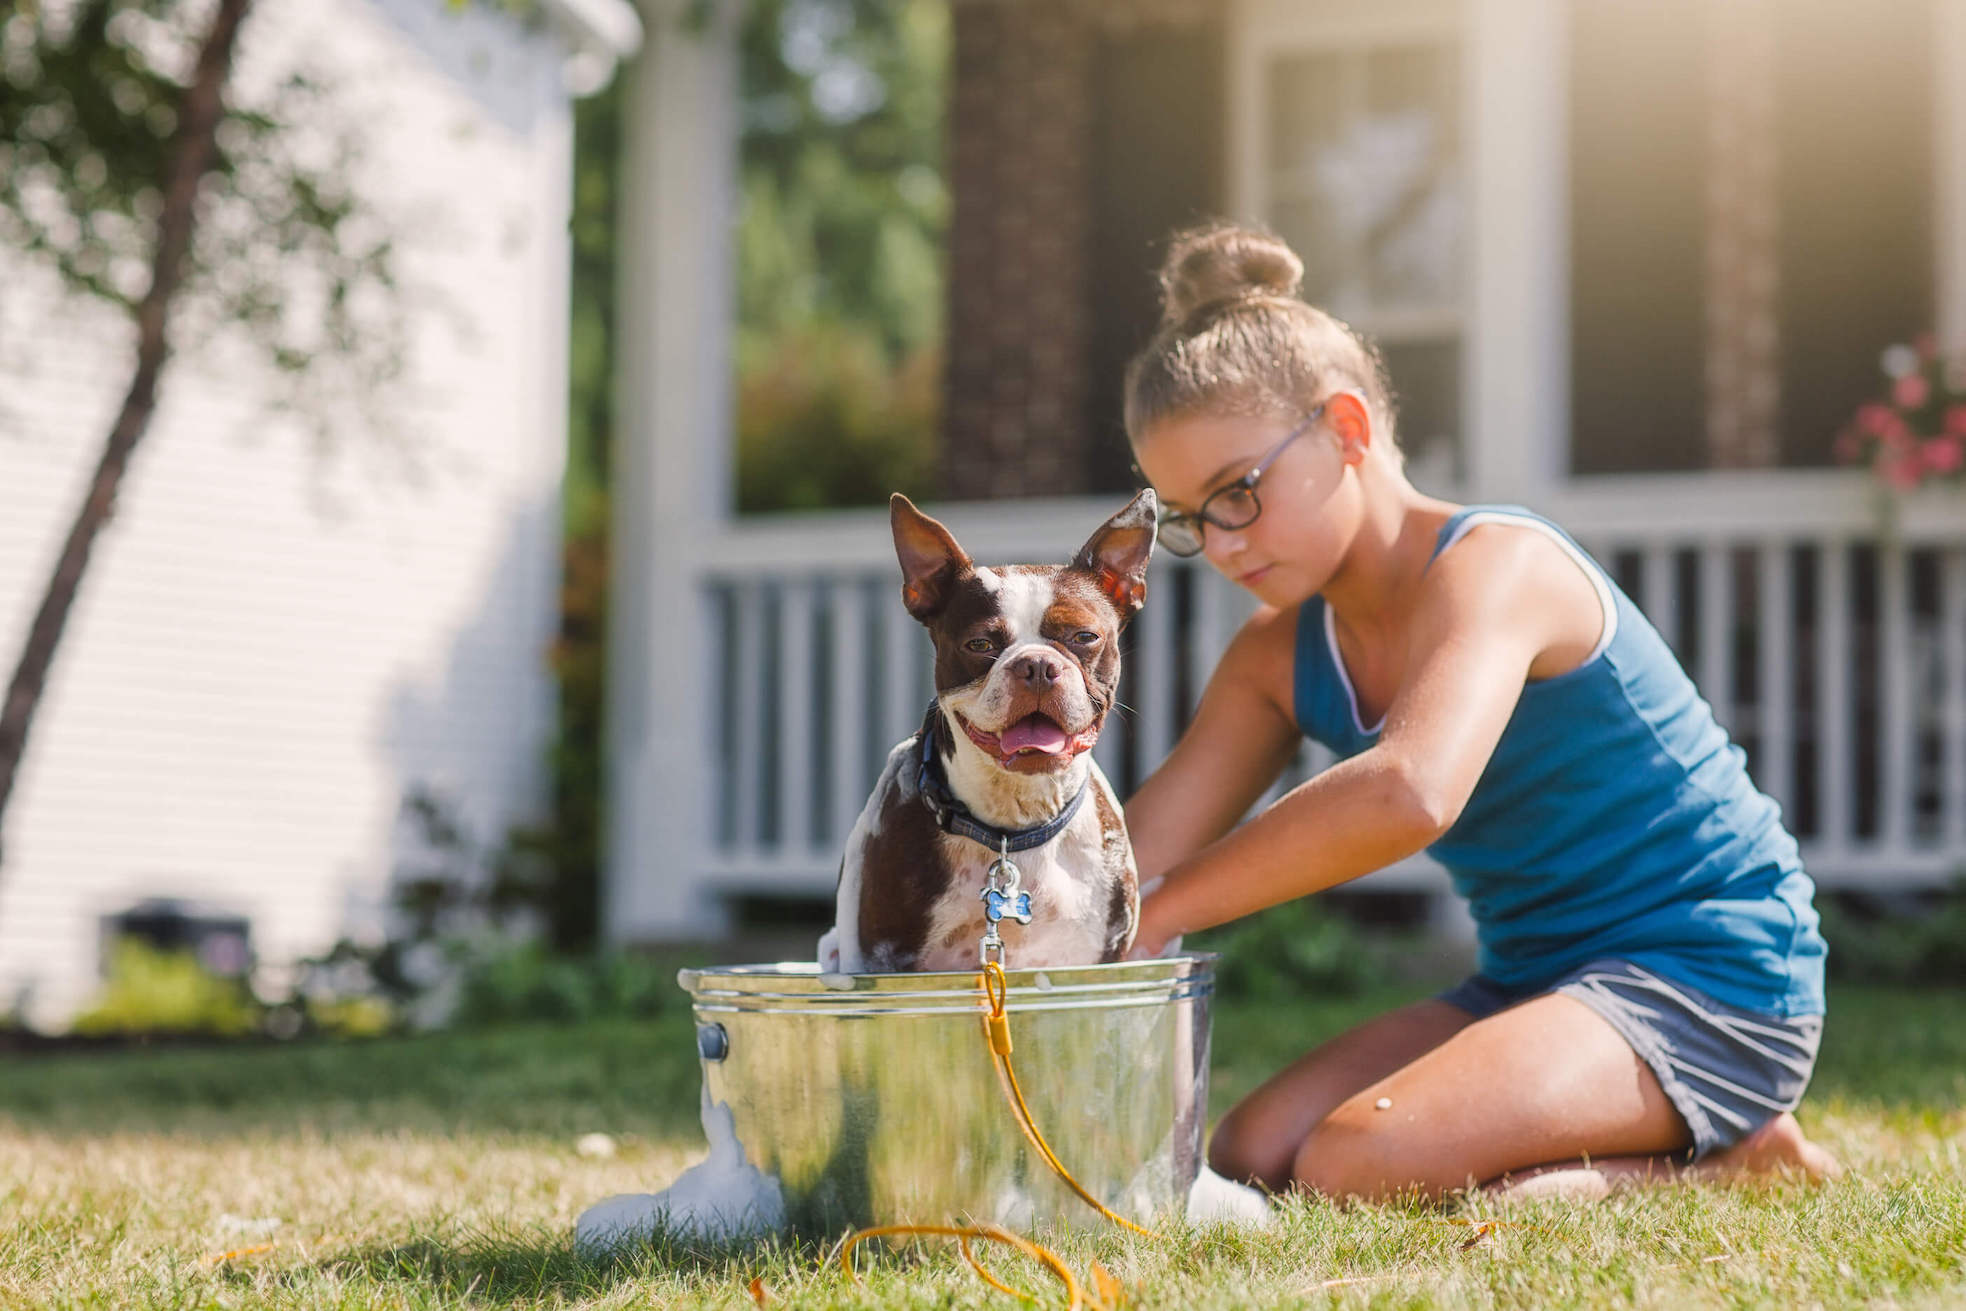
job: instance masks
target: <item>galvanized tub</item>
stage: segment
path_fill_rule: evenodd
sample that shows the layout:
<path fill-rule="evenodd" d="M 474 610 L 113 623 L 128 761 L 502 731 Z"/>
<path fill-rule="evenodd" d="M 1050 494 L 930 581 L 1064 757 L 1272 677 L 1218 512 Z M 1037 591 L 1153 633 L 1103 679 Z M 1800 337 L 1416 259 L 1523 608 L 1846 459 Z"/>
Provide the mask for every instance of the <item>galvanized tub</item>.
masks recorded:
<path fill-rule="evenodd" d="M 692 995 L 708 1107 L 726 1105 L 746 1162 L 779 1183 L 789 1224 L 808 1235 L 835 1234 L 847 1226 L 974 1219 L 1015 1227 L 1104 1224 L 1030 1149 L 1006 1100 L 983 1030 L 984 999 L 976 973 L 822 975 L 811 962 L 682 970 L 678 982 Z M 1059 1157 L 1091 1194 L 1124 1216 L 1144 1219 L 1181 1209 L 1203 1159 L 1214 955 L 1203 954 L 1148 961 L 1007 973 L 1014 1069 L 1035 1121 Z"/>

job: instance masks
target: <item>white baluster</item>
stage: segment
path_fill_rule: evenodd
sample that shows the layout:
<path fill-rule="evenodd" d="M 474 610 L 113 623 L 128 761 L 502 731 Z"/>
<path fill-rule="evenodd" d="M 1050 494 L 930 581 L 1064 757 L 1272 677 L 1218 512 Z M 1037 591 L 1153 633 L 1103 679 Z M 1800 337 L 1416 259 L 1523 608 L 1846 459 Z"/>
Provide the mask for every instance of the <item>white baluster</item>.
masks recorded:
<path fill-rule="evenodd" d="M 1174 689 L 1176 647 L 1174 598 L 1163 574 L 1163 594 L 1159 607 L 1150 602 L 1134 620 L 1131 659 L 1137 663 L 1137 673 L 1130 667 L 1122 685 L 1120 699 L 1135 708 L 1129 717 L 1140 745 L 1135 757 L 1142 780 L 1159 766 L 1173 744 L 1176 712 Z"/>
<path fill-rule="evenodd" d="M 915 732 L 920 727 L 927 701 L 917 696 L 918 665 L 929 657 L 918 625 L 890 591 L 879 609 L 882 617 L 884 705 L 881 720 L 881 739 L 891 746 Z"/>
<path fill-rule="evenodd" d="M 1677 600 L 1676 557 L 1671 545 L 1661 543 L 1645 548 L 1642 578 L 1643 608 L 1648 618 L 1668 644 L 1678 653 L 1682 644 L 1679 628 Z"/>
<path fill-rule="evenodd" d="M 1819 843 L 1840 857 L 1849 850 L 1852 837 L 1852 774 L 1850 752 L 1851 679 L 1850 674 L 1851 618 L 1847 543 L 1833 535 L 1820 542 L 1816 613 L 1818 650 L 1815 701 L 1818 793 Z"/>
<path fill-rule="evenodd" d="M 872 724 L 871 707 L 867 705 L 867 592 L 855 575 L 835 578 L 830 587 L 832 621 L 832 659 L 830 771 L 830 837 L 833 850 L 841 849 L 865 801 L 873 780 L 866 774 L 867 740 Z"/>
<path fill-rule="evenodd" d="M 1759 787 L 1783 805 L 1792 826 L 1794 793 L 1793 664 L 1795 657 L 1788 544 L 1780 540 L 1762 543 L 1758 551 L 1759 580 L 1758 653 L 1759 741 L 1754 773 Z"/>
<path fill-rule="evenodd" d="M 815 626 L 814 583 L 806 578 L 788 578 L 781 587 L 778 665 L 779 704 L 776 769 L 778 855 L 781 860 L 803 854 L 812 844 L 812 818 L 813 720 L 817 704 L 814 671 Z"/>
<path fill-rule="evenodd" d="M 1711 539 L 1703 543 L 1700 552 L 1699 591 L 1700 654 L 1700 689 L 1718 722 L 1731 732 L 1734 727 L 1734 594 L 1731 546 L 1723 540 Z"/>
<path fill-rule="evenodd" d="M 760 845 L 760 794 L 763 780 L 764 622 L 764 582 L 749 578 L 733 587 L 737 607 L 736 648 L 730 666 L 732 687 L 736 705 L 731 780 L 736 791 L 733 799 L 735 856 L 753 856 Z"/>
<path fill-rule="evenodd" d="M 1957 853 L 1966 848 L 1966 547 L 1954 546 L 1943 551 L 1940 578 L 1941 599 L 1939 616 L 1944 684 L 1941 725 L 1941 830 L 1946 845 Z"/>
<path fill-rule="evenodd" d="M 1910 608 L 1906 553 L 1899 543 L 1881 543 L 1876 555 L 1880 633 L 1879 669 L 1880 673 L 1881 739 L 1879 746 L 1879 836 L 1889 853 L 1902 854 L 1909 850 L 1913 793 L 1912 711 L 1908 678 L 1911 663 Z"/>

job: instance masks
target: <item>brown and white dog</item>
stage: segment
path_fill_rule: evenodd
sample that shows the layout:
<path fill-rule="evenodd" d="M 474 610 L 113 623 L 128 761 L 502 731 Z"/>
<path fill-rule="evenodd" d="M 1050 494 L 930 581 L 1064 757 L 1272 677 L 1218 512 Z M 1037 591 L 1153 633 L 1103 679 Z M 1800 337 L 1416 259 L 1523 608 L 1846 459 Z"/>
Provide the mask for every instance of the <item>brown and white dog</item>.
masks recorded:
<path fill-rule="evenodd" d="M 1133 941 L 1139 902 L 1136 870 L 1119 803 L 1090 751 L 1115 701 L 1122 631 L 1145 600 L 1145 577 L 1156 534 L 1155 495 L 1145 490 L 1097 530 L 1067 566 L 978 567 L 944 527 L 897 493 L 890 504 L 905 607 L 929 631 L 935 649 L 935 699 L 918 734 L 895 747 L 847 842 L 837 889 L 835 924 L 819 944 L 821 969 L 846 973 L 975 970 L 988 923 L 985 888 L 1006 836 L 1029 903 L 1028 923 L 1011 914 L 1000 923 L 1006 967 L 1051 967 L 1121 960 Z"/>

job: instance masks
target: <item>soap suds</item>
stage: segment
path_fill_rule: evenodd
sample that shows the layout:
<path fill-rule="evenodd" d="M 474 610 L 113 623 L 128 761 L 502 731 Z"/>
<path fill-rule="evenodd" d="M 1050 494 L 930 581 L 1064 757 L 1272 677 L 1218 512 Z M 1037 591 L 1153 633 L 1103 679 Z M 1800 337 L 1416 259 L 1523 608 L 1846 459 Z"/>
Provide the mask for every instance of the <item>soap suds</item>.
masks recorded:
<path fill-rule="evenodd" d="M 786 1214 L 780 1183 L 745 1160 L 744 1150 L 735 1133 L 734 1116 L 728 1103 L 710 1103 L 707 1084 L 702 1095 L 701 1121 L 710 1146 L 708 1158 L 684 1172 L 667 1189 L 654 1194 L 619 1194 L 587 1208 L 576 1221 L 576 1246 L 591 1252 L 646 1240 L 659 1231 L 679 1237 L 728 1242 L 767 1236 L 785 1228 Z"/>

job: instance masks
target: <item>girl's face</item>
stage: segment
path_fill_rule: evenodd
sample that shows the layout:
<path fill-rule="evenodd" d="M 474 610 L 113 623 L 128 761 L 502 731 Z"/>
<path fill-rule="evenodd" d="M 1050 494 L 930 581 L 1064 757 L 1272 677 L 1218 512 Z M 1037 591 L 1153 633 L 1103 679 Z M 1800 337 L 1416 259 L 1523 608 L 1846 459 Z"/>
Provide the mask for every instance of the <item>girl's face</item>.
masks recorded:
<path fill-rule="evenodd" d="M 1329 399 L 1315 422 L 1280 450 L 1257 482 L 1258 517 L 1241 528 L 1227 529 L 1204 523 L 1202 553 L 1216 570 L 1270 605 L 1289 608 L 1318 592 L 1337 571 L 1362 515 L 1356 467 L 1363 458 L 1363 446 L 1342 436 L 1364 413 L 1354 397 L 1342 392 Z M 1195 415 L 1168 416 L 1146 428 L 1135 445 L 1136 460 L 1169 513 L 1194 513 L 1211 493 L 1242 479 L 1300 423 L 1302 418 Z"/>

